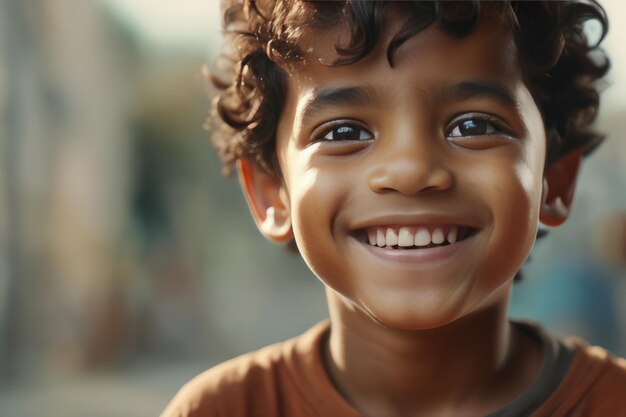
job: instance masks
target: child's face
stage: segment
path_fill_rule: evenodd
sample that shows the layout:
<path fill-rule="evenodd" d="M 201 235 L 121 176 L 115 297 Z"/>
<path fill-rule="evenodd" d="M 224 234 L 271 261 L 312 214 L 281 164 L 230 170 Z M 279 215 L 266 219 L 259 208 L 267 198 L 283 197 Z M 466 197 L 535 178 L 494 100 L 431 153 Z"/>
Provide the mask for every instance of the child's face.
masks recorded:
<path fill-rule="evenodd" d="M 385 37 L 371 54 L 355 64 L 336 67 L 320 64 L 318 57 L 328 62 L 335 58 L 332 46 L 340 31 L 311 34 L 302 41 L 313 49 L 306 64 L 290 74 L 287 102 L 278 127 L 277 150 L 284 181 L 285 200 L 299 250 L 312 271 L 331 288 L 330 294 L 364 311 L 386 325 L 403 329 L 422 329 L 442 326 L 480 309 L 506 302 L 513 276 L 525 261 L 535 240 L 541 199 L 546 142 L 541 115 L 522 79 L 512 38 L 495 23 L 486 21 L 471 35 L 457 40 L 434 25 L 404 43 L 394 55 L 394 68 L 387 63 Z M 456 243 L 431 247 L 414 246 L 446 239 L 453 241 L 456 230 Z M 368 243 L 368 234 L 385 236 L 375 245 Z M 412 246 L 404 249 L 394 246 L 398 239 Z"/>

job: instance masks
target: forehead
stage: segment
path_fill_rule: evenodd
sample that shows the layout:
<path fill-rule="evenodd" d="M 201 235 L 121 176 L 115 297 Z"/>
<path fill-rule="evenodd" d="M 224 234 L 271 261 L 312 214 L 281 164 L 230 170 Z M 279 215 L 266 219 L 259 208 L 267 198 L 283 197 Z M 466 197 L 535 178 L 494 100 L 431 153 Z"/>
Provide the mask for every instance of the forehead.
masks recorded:
<path fill-rule="evenodd" d="M 462 82 L 469 79 L 491 81 L 511 86 L 521 80 L 522 76 L 517 60 L 517 50 L 511 33 L 491 15 L 485 14 L 474 31 L 463 37 L 455 37 L 436 24 L 431 25 L 403 43 L 393 54 L 393 67 L 386 56 L 389 43 L 403 25 L 403 20 L 396 14 L 391 16 L 373 51 L 355 63 L 347 65 L 331 65 L 338 57 L 335 45 L 345 43 L 351 34 L 346 22 L 326 30 L 308 30 L 300 37 L 299 45 L 304 54 L 304 60 L 287 70 L 289 74 L 288 90 L 291 99 L 301 98 L 319 88 L 361 85 L 379 86 L 389 95 L 409 87 L 425 90 L 445 89 L 446 85 Z"/>

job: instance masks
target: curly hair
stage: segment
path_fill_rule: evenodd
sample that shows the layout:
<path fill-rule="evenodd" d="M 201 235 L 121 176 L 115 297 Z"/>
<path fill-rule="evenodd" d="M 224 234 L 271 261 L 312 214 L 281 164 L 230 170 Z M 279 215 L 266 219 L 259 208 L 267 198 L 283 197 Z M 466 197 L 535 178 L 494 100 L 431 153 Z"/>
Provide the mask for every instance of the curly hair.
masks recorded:
<path fill-rule="evenodd" d="M 384 24 L 384 12 L 393 2 L 358 1 L 246 0 L 223 0 L 225 47 L 216 62 L 216 71 L 212 71 L 211 79 L 219 91 L 214 104 L 212 140 L 227 174 L 239 158 L 250 158 L 267 171 L 280 177 L 275 150 L 276 130 L 286 96 L 287 82 L 286 65 L 302 61 L 303 54 L 296 44 L 304 29 L 317 30 L 332 27 L 340 22 L 348 22 L 350 33 L 346 44 L 335 43 L 337 59 L 328 65 L 347 65 L 358 61 L 369 54 L 378 43 Z M 463 37 L 473 31 L 485 9 L 496 9 L 513 34 L 525 80 L 543 116 L 547 140 L 546 166 L 574 149 L 582 149 L 585 155 L 592 151 L 604 137 L 590 128 L 598 112 L 599 96 L 597 81 L 607 73 L 609 66 L 608 58 L 598 46 L 608 30 L 608 20 L 603 8 L 594 0 L 572 1 L 514 1 L 482 3 L 478 1 L 430 1 L 402 2 L 408 9 L 408 17 L 387 46 L 387 58 L 392 66 L 394 52 L 402 43 L 432 24 L 437 24 L 452 36 Z M 595 20 L 601 24 L 601 32 L 597 42 L 590 44 L 584 29 L 585 22 Z M 218 75 L 220 69 L 226 72 Z"/>

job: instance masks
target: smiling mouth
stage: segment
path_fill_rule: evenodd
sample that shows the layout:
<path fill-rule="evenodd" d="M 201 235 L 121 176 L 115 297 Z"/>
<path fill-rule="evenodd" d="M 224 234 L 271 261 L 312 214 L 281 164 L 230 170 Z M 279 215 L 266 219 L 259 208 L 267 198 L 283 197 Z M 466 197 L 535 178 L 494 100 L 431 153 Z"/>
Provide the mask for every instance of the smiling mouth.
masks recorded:
<path fill-rule="evenodd" d="M 473 227 L 457 225 L 429 225 L 429 226 L 375 227 L 364 228 L 357 231 L 357 238 L 364 243 L 373 246 L 390 249 L 424 249 L 436 247 L 447 246 L 464 240 L 476 234 L 479 230 Z"/>

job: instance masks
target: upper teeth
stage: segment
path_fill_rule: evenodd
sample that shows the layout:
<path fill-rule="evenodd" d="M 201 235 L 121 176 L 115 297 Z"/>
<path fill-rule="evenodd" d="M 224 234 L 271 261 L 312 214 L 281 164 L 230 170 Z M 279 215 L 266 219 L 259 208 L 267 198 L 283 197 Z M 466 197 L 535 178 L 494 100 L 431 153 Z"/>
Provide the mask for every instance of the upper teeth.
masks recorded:
<path fill-rule="evenodd" d="M 367 232 L 369 244 L 381 247 L 390 246 L 410 247 L 411 246 L 427 246 L 433 244 L 441 244 L 446 241 L 450 243 L 456 243 L 459 232 L 459 226 L 449 226 L 445 227 L 436 227 L 432 228 L 422 227 L 402 227 L 398 228 L 382 227 L 368 228 Z"/>

